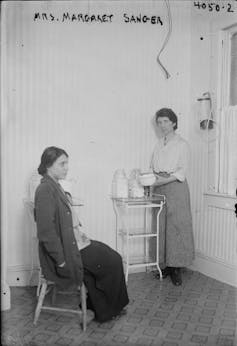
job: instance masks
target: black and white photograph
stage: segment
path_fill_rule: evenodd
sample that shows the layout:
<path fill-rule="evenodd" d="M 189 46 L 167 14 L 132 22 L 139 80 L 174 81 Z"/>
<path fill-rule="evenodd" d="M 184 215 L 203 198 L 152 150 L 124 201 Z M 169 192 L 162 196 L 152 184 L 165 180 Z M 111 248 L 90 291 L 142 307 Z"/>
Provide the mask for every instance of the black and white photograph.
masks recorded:
<path fill-rule="evenodd" d="M 237 346 L 237 0 L 13 0 L 0 2 L 1 45 L 0 49 L 1 75 L 0 208 L 1 234 L 1 346 Z"/>

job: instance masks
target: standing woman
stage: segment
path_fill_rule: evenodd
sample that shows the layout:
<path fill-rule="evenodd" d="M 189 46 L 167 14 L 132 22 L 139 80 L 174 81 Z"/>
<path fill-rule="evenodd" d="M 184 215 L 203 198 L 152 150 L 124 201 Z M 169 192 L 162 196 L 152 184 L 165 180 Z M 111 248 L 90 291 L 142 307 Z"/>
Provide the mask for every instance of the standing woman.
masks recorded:
<path fill-rule="evenodd" d="M 123 269 L 121 256 L 107 245 L 97 241 L 91 240 L 80 230 L 80 223 L 73 213 L 73 209 L 67 196 L 59 183 L 59 179 L 65 179 L 68 171 L 68 154 L 62 149 L 55 147 L 47 147 L 41 157 L 41 161 L 38 171 L 43 177 L 35 193 L 35 217 L 37 225 L 37 234 L 39 241 L 39 255 L 42 272 L 46 279 L 51 280 L 63 288 L 74 285 L 78 286 L 84 281 L 88 291 L 88 307 L 95 312 L 95 318 L 100 322 L 104 322 L 113 318 L 124 312 L 123 308 L 129 303 Z"/>
<path fill-rule="evenodd" d="M 164 276 L 170 275 L 172 283 L 177 286 L 182 284 L 181 267 L 186 267 L 192 264 L 194 257 L 194 246 L 189 188 L 186 179 L 186 170 L 188 165 L 189 149 L 188 143 L 180 136 L 174 132 L 178 125 L 178 120 L 176 115 L 170 108 L 163 108 L 156 112 L 155 118 L 156 124 L 163 136 L 158 141 L 155 147 L 152 158 L 151 165 L 157 179 L 153 186 L 153 192 L 166 196 L 166 203 L 160 217 L 160 262 L 163 269 L 162 271 Z"/>

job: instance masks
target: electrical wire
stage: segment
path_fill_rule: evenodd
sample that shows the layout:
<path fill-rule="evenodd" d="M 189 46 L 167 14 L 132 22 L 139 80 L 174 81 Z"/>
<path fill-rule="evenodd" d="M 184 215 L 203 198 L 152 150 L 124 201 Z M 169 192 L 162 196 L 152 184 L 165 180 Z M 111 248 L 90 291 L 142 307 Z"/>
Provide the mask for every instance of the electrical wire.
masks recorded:
<path fill-rule="evenodd" d="M 169 0 L 164 0 L 167 8 L 168 16 L 168 32 L 161 48 L 157 56 L 157 61 L 164 73 L 165 73 L 166 79 L 170 78 L 170 74 L 161 62 L 160 60 L 160 56 L 161 54 L 168 42 L 172 31 L 172 20 L 170 8 Z"/>

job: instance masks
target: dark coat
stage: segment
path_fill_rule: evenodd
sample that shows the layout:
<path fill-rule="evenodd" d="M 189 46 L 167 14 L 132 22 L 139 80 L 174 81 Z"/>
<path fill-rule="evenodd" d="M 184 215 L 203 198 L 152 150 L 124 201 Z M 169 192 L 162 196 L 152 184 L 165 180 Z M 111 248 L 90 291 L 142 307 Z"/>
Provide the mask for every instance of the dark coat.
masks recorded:
<path fill-rule="evenodd" d="M 35 218 L 37 226 L 37 234 L 39 241 L 39 256 L 42 272 L 45 278 L 53 281 L 60 286 L 64 288 L 74 285 L 81 285 L 83 278 L 83 268 L 80 251 L 78 249 L 73 229 L 71 210 L 69 206 L 68 201 L 59 184 L 55 182 L 52 178 L 47 175 L 45 175 L 37 189 L 35 195 Z M 58 266 L 64 262 L 67 264 L 62 268 Z"/>

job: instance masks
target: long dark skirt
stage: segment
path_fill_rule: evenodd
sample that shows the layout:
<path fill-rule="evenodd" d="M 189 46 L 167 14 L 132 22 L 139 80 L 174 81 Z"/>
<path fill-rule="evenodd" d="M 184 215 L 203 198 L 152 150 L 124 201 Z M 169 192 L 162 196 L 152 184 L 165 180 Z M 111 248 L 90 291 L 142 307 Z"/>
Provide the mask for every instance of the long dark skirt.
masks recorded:
<path fill-rule="evenodd" d="M 109 320 L 118 315 L 121 311 L 129 302 L 125 280 L 121 256 L 115 251 L 105 244 L 97 241 L 92 240 L 90 245 L 80 251 L 81 253 L 84 270 L 84 281 L 88 291 L 88 308 L 91 308 L 95 313 L 95 317 L 97 321 L 102 322 Z"/>
<path fill-rule="evenodd" d="M 194 244 L 191 213 L 190 202 L 190 196 L 187 181 L 181 182 L 176 181 L 159 187 L 154 188 L 154 193 L 162 194 L 166 196 L 166 202 L 160 216 L 159 258 L 161 267 L 171 266 L 169 267 L 185 267 L 191 265 L 194 258 Z M 153 220 L 153 232 L 155 232 L 156 226 L 156 216 L 154 211 Z M 155 243 L 152 243 L 152 253 L 154 254 Z"/>

